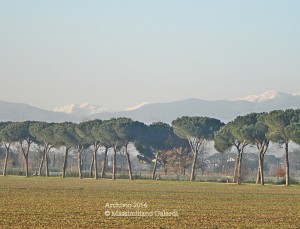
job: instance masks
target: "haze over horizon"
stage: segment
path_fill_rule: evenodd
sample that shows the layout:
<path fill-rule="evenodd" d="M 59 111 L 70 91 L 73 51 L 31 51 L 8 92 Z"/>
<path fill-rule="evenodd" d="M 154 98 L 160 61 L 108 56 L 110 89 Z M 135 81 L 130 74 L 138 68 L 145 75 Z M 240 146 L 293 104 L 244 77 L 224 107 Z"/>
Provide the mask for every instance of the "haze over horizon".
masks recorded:
<path fill-rule="evenodd" d="M 149 3 L 135 0 L 123 1 L 92 1 L 84 2 L 77 0 L 60 1 L 56 0 L 44 2 L 35 0 L 20 1 L 2 0 L 0 4 L 0 70 L 2 86 L 0 92 L 0 100 L 11 102 L 20 102 L 49 110 L 53 108 L 72 103 L 80 104 L 85 102 L 116 110 L 125 109 L 144 102 L 169 102 L 192 98 L 208 100 L 232 99 L 260 93 L 271 89 L 292 94 L 300 91 L 300 41 L 300 2 L 275 0 L 243 2 L 239 1 L 153 1 Z"/>

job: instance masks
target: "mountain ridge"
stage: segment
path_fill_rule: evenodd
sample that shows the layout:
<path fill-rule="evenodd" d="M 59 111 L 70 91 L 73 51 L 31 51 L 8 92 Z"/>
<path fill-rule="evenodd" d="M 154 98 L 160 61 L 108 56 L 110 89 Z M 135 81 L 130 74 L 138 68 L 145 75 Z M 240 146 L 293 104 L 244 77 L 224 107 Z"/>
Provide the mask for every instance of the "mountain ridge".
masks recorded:
<path fill-rule="evenodd" d="M 0 121 L 22 121 L 29 120 L 36 121 L 57 122 L 72 121 L 76 121 L 76 118 L 70 115 L 64 113 L 60 113 L 49 111 L 39 108 L 31 106 L 27 104 L 15 102 L 7 102 L 0 100 Z"/>
<path fill-rule="evenodd" d="M 126 117 L 146 123 L 156 122 L 160 121 L 168 123 L 177 118 L 183 116 L 206 116 L 219 119 L 225 122 L 231 121 L 237 116 L 255 112 L 268 112 L 273 110 L 286 109 L 295 109 L 300 108 L 300 96 L 272 90 L 258 95 L 253 95 L 231 100 L 217 100 L 211 101 L 195 98 L 191 98 L 178 101 L 159 103 L 149 103 L 145 102 L 135 106 L 119 111 L 115 111 L 86 103 L 82 104 L 70 104 L 66 106 L 62 106 L 60 110 L 56 107 L 56 112 L 52 111 L 48 111 L 25 104 L 19 103 L 12 103 L 0 101 L 0 121 L 16 121 L 31 120 L 53 122 L 62 122 L 67 121 L 78 122 L 95 119 L 106 119 L 122 117 Z"/>

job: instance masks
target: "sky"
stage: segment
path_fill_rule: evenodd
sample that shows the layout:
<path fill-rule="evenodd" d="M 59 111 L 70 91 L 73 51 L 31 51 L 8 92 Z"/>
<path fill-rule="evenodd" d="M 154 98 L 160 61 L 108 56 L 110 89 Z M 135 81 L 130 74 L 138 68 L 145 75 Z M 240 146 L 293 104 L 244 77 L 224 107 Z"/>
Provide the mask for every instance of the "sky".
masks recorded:
<path fill-rule="evenodd" d="M 123 109 L 144 102 L 166 102 L 192 98 L 211 100 L 228 99 L 261 93 L 270 89 L 290 93 L 300 92 L 300 0 L 253 0 L 249 1 L 239 0 L 180 0 L 118 0 L 50 0 L 46 1 L 34 0 L 0 0 L 0 100 L 4 101 L 25 103 L 45 109 L 49 109 L 71 103 L 89 103 L 112 109 Z"/>

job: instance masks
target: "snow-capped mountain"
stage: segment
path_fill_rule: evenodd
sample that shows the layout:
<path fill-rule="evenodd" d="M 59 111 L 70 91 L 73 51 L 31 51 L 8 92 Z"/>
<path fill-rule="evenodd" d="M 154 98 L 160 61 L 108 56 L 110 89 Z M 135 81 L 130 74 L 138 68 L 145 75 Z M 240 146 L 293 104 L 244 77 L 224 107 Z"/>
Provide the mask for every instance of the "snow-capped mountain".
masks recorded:
<path fill-rule="evenodd" d="M 258 95 L 250 95 L 245 97 L 234 99 L 235 100 L 241 100 L 245 101 L 256 102 L 260 103 L 265 101 L 277 99 L 287 98 L 295 96 L 300 96 L 296 93 L 293 95 L 282 92 L 281 92 L 274 90 L 270 90 Z"/>
<path fill-rule="evenodd" d="M 65 113 L 77 116 L 89 116 L 95 114 L 108 112 L 112 112 L 109 109 L 100 107 L 101 106 L 92 105 L 88 103 L 84 103 L 82 104 L 70 104 L 56 108 L 53 109 L 54 113 L 55 112 Z"/>
<path fill-rule="evenodd" d="M 141 103 L 135 106 L 130 107 L 124 110 L 129 111 L 130 111 L 138 109 L 147 105 L 151 103 L 148 102 L 145 102 Z"/>

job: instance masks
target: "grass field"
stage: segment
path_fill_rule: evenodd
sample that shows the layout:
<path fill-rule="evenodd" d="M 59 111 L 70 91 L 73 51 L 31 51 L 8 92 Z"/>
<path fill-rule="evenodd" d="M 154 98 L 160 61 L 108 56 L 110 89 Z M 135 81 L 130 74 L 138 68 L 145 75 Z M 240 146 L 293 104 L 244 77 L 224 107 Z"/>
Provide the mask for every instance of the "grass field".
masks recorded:
<path fill-rule="evenodd" d="M 0 228 L 161 228 L 261 228 L 300 228 L 300 186 L 293 186 L 289 187 L 269 185 L 263 187 L 256 185 L 242 185 L 194 182 L 156 181 L 100 180 L 69 178 L 51 178 L 35 177 L 29 178 L 13 176 L 0 177 Z M 150 214 L 147 216 L 111 216 L 118 212 L 136 214 Z"/>

